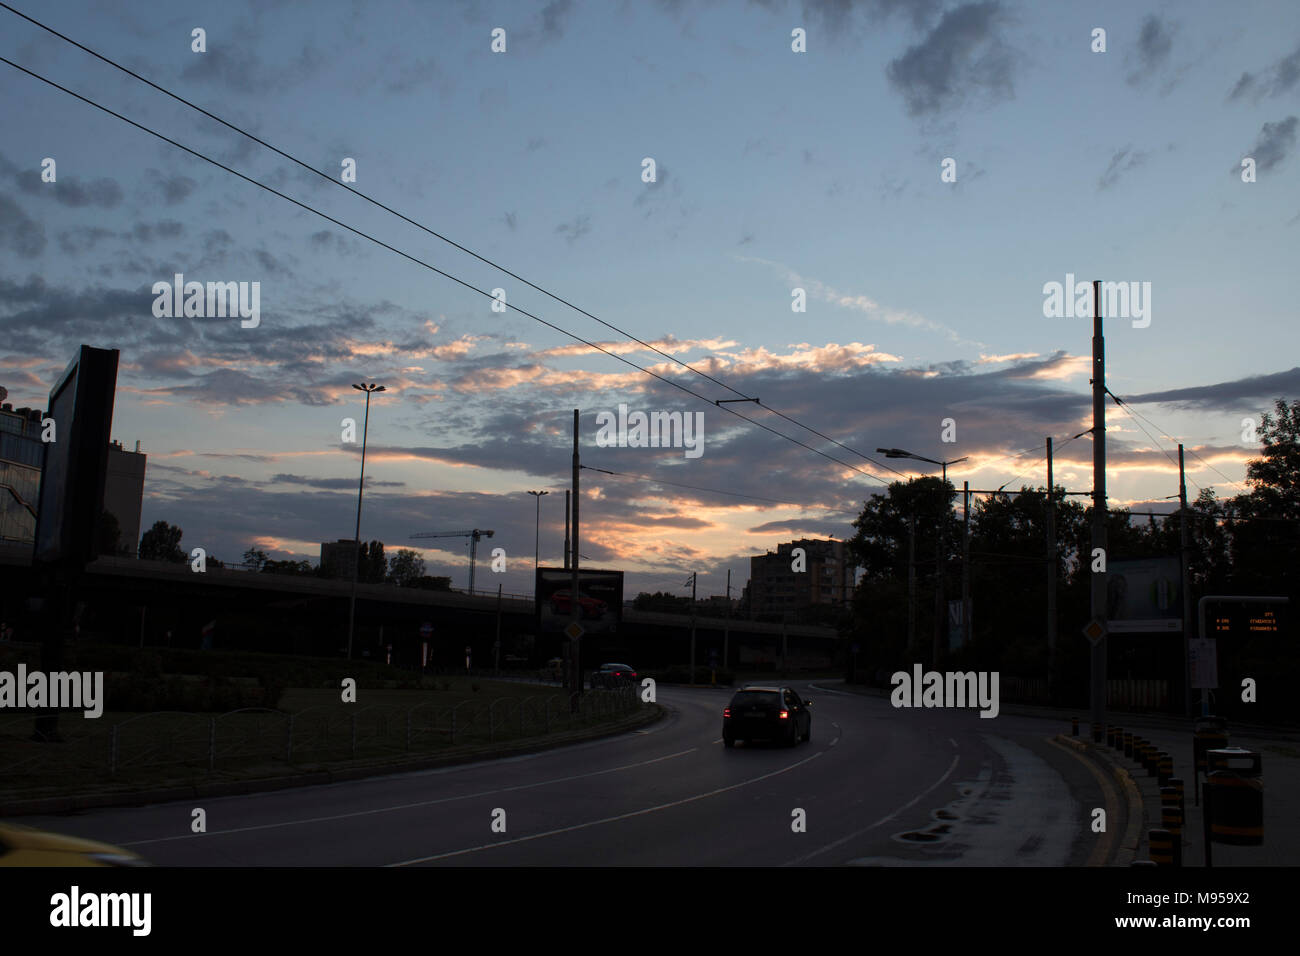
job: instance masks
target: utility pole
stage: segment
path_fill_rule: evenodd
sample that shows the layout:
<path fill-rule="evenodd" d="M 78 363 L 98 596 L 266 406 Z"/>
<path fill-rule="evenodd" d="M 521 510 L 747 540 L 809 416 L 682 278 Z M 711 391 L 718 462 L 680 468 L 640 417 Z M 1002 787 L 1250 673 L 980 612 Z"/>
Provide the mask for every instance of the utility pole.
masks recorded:
<path fill-rule="evenodd" d="M 909 516 L 908 610 L 908 653 L 914 653 L 918 651 L 915 641 L 916 607 L 915 533 L 915 513 Z"/>
<path fill-rule="evenodd" d="M 496 609 L 496 632 L 494 644 L 494 669 L 499 675 L 500 667 L 501 631 L 502 607 L 502 583 L 498 583 L 498 597 Z"/>
<path fill-rule="evenodd" d="M 579 551 L 579 478 L 580 466 L 579 439 L 579 409 L 573 409 L 572 495 L 572 552 L 571 575 L 571 626 L 575 632 L 580 628 Z M 578 697 L 582 689 L 580 662 L 580 637 L 573 637 L 570 642 L 571 710 L 576 713 L 578 707 Z"/>
<path fill-rule="evenodd" d="M 729 628 L 731 612 L 730 596 L 731 580 L 731 570 L 728 568 L 727 575 L 726 598 L 726 608 L 724 628 L 724 643 L 723 666 L 724 671 L 729 670 Z"/>
<path fill-rule="evenodd" d="M 690 654 L 690 684 L 694 685 L 695 679 L 696 635 L 696 595 L 697 573 L 693 571 L 691 581 L 692 592 L 691 605 L 691 631 Z"/>
<path fill-rule="evenodd" d="M 1049 435 L 1046 440 L 1047 484 L 1048 493 L 1045 518 L 1046 530 L 1047 590 L 1048 698 L 1054 702 L 1057 682 L 1056 667 L 1057 620 L 1057 579 L 1058 575 L 1056 550 L 1053 447 L 1053 440 Z"/>
<path fill-rule="evenodd" d="M 1096 552 L 1100 549 L 1103 560 L 1107 560 L 1107 531 L 1105 417 L 1105 361 L 1100 279 L 1093 281 L 1094 312 L 1092 380 L 1093 394 L 1094 488 L 1091 544 L 1095 561 Z M 1093 644 L 1091 654 L 1091 712 L 1092 734 L 1095 743 L 1100 743 L 1104 729 L 1107 698 L 1107 635 L 1104 631 Z M 1107 626 L 1107 575 L 1105 571 L 1091 570 L 1091 603 L 1092 621 Z"/>
<path fill-rule="evenodd" d="M 565 522 L 564 565 L 564 570 L 569 570 L 571 557 L 570 552 L 570 499 L 571 491 L 566 489 Z"/>
<path fill-rule="evenodd" d="M 944 606 L 944 576 L 945 564 L 943 551 L 944 535 L 946 528 L 947 495 L 946 464 L 943 470 L 942 487 L 943 501 L 935 537 L 935 601 L 932 652 L 932 666 L 936 671 L 939 666 L 942 652 L 941 641 L 946 614 Z"/>
<path fill-rule="evenodd" d="M 970 627 L 971 616 L 970 611 L 970 565 L 969 552 L 970 542 L 969 521 L 970 499 L 969 481 L 964 481 L 963 494 L 963 550 L 962 573 L 962 627 L 963 643 L 969 643 L 973 640 Z"/>
<path fill-rule="evenodd" d="M 1185 716 L 1193 717 L 1190 681 L 1189 647 L 1193 632 L 1192 613 L 1192 598 L 1190 584 L 1191 541 L 1184 466 L 1184 447 L 1179 443 L 1179 476 L 1181 563 L 1181 578 L 1183 629 L 1184 682 Z"/>

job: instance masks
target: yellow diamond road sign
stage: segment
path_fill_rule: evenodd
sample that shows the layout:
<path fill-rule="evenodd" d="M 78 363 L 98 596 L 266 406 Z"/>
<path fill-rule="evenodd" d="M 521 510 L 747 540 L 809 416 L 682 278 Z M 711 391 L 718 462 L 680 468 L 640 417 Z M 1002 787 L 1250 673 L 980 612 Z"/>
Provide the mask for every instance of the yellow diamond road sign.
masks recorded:
<path fill-rule="evenodd" d="M 1104 621 L 1095 618 L 1084 627 L 1083 632 L 1093 644 L 1097 644 L 1107 633 L 1108 629 Z"/>
<path fill-rule="evenodd" d="M 571 639 L 575 640 L 581 637 L 585 631 L 577 622 L 572 622 L 565 628 L 564 633 Z"/>

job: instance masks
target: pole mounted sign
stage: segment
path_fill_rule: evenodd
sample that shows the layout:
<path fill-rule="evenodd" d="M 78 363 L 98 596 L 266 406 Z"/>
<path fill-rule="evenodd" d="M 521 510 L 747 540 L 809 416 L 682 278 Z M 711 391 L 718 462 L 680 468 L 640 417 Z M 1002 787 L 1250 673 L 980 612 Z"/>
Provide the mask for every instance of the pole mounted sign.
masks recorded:
<path fill-rule="evenodd" d="M 1095 618 L 1082 629 L 1083 633 L 1094 646 L 1108 633 L 1107 623 L 1099 618 Z"/>

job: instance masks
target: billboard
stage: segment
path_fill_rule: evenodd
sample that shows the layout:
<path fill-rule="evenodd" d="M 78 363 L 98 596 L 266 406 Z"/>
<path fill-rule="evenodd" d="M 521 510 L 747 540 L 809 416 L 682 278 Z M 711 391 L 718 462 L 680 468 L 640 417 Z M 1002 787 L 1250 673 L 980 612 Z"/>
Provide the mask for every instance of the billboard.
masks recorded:
<path fill-rule="evenodd" d="M 583 637 L 615 633 L 621 621 L 623 605 L 623 571 L 579 569 L 578 620 L 584 631 Z M 538 568 L 536 573 L 535 598 L 538 634 L 561 633 L 573 620 L 572 571 L 561 568 Z"/>
<path fill-rule="evenodd" d="M 77 358 L 70 363 L 49 393 L 47 417 L 54 420 L 54 440 L 44 444 L 44 456 L 36 528 L 35 559 L 40 562 L 66 561 L 78 566 L 92 560 L 95 556 L 95 529 L 103 504 L 119 351 L 98 349 L 82 345 Z"/>
<path fill-rule="evenodd" d="M 1177 632 L 1182 630 L 1181 566 L 1177 556 L 1136 560 L 1110 561 L 1107 568 L 1107 619 L 1109 632 Z"/>

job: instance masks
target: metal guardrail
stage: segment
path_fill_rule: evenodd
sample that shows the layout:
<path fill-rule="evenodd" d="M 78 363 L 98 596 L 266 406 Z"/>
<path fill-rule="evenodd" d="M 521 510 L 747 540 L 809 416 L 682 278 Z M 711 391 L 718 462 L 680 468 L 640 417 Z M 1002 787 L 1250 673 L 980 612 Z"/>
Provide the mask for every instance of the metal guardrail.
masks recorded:
<path fill-rule="evenodd" d="M 68 735 L 57 745 L 36 743 L 29 738 L 34 715 L 22 715 L 0 724 L 0 741 L 19 751 L 19 758 L 0 766 L 0 780 L 20 774 L 54 782 L 61 777 L 104 774 L 112 778 L 144 769 L 170 769 L 191 774 L 212 773 L 238 765 L 291 767 L 301 763 L 433 753 L 456 746 L 521 740 L 591 725 L 636 711 L 641 706 L 639 688 L 629 687 L 583 693 L 468 700 L 452 705 L 426 702 L 409 707 L 379 704 L 344 712 L 336 705 L 311 707 L 292 713 L 262 708 L 244 708 L 217 715 L 165 711 L 136 715 L 106 727 Z"/>

